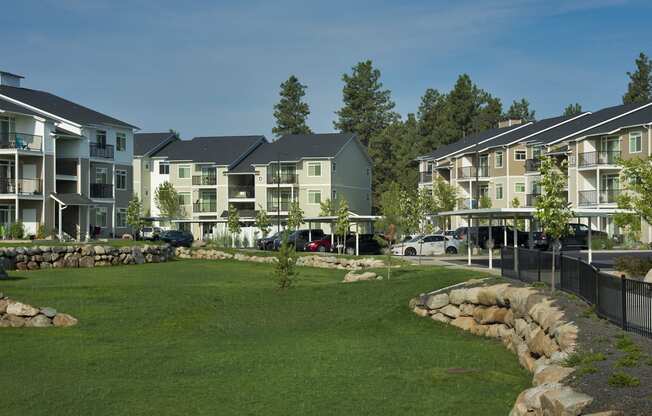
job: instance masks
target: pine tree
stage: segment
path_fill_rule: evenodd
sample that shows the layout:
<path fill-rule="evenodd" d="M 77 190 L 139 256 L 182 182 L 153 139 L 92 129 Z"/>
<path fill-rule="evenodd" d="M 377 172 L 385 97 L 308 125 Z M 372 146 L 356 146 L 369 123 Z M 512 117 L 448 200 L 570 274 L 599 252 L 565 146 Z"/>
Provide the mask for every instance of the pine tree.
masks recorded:
<path fill-rule="evenodd" d="M 501 99 L 493 97 L 489 93 L 482 91 L 480 98 L 480 109 L 473 123 L 474 128 L 474 132 L 480 132 L 488 129 L 497 127 L 498 123 L 502 117 L 503 109 Z"/>
<path fill-rule="evenodd" d="M 459 134 L 458 138 L 464 137 L 470 134 L 474 131 L 474 120 L 477 115 L 479 110 L 478 99 L 478 89 L 471 80 L 468 74 L 463 74 L 459 76 L 454 87 L 448 95 L 448 101 L 450 114 L 449 116 Z"/>
<path fill-rule="evenodd" d="M 623 104 L 634 103 L 644 103 L 652 99 L 652 62 L 642 51 L 635 62 L 637 70 L 633 73 L 627 72 L 627 75 L 630 79 L 627 92 L 623 97 Z"/>
<path fill-rule="evenodd" d="M 343 107 L 336 112 L 338 120 L 334 121 L 334 128 L 342 132 L 356 133 L 360 141 L 367 146 L 371 138 L 395 121 L 399 119 L 399 115 L 393 111 L 395 104 L 391 99 L 391 91 L 383 89 L 383 85 L 380 81 L 381 72 L 374 68 L 370 59 L 359 63 L 352 68 L 352 75 L 345 74 L 341 77 L 344 82 L 343 93 Z"/>
<path fill-rule="evenodd" d="M 445 121 L 447 114 L 447 96 L 434 89 L 428 88 L 422 97 L 418 110 L 417 117 L 419 128 L 419 134 L 423 137 L 422 150 L 425 153 L 437 148 L 442 142 L 442 127 Z"/>
<path fill-rule="evenodd" d="M 566 116 L 571 116 L 578 115 L 582 113 L 582 106 L 578 103 L 574 103 L 576 104 L 569 104 L 569 105 L 565 107 L 563 115 Z"/>
<path fill-rule="evenodd" d="M 505 115 L 510 118 L 520 119 L 524 122 L 528 122 L 535 121 L 535 111 L 530 109 L 530 104 L 524 97 L 519 101 L 514 101 Z"/>
<path fill-rule="evenodd" d="M 276 125 L 271 131 L 277 136 L 281 136 L 285 134 L 306 134 L 312 132 L 306 123 L 306 119 L 310 113 L 309 105 L 301 100 L 305 95 L 306 86 L 300 83 L 296 76 L 292 75 L 280 85 L 281 90 L 280 93 L 281 98 L 279 102 L 274 105 L 274 116 L 276 120 Z"/>

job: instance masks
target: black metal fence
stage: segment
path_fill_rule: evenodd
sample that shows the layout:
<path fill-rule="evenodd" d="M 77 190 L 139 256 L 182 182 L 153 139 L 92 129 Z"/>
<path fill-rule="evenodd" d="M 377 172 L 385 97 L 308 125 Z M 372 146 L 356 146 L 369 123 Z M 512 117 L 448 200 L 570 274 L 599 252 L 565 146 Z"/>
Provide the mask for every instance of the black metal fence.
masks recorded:
<path fill-rule="evenodd" d="M 626 329 L 652 338 L 652 284 L 618 277 L 602 272 L 597 268 L 581 259 L 563 255 L 555 255 L 555 286 L 569 293 L 574 294 L 595 307 L 596 314 Z M 549 284 L 552 279 L 551 271 L 553 258 L 550 252 L 505 246 L 501 250 L 501 274 L 506 277 L 517 279 L 528 283 L 541 282 Z"/>

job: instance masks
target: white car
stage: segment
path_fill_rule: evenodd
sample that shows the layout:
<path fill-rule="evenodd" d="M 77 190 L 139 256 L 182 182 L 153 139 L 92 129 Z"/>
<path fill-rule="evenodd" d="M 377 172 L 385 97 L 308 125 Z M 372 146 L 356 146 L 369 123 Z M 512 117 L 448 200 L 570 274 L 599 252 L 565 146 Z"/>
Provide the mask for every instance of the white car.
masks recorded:
<path fill-rule="evenodd" d="M 428 235 L 424 236 L 420 236 L 403 243 L 392 246 L 392 254 L 397 255 L 412 256 L 421 255 L 426 256 L 446 254 L 457 254 L 459 250 L 459 241 L 449 236 L 439 235 Z"/>

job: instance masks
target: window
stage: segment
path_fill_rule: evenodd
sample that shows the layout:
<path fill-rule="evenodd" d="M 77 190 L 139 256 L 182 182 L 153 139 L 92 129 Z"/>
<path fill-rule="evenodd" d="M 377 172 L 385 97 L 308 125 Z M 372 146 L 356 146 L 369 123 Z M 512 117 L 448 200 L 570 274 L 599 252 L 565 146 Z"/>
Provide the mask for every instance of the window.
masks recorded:
<path fill-rule="evenodd" d="M 116 150 L 119 151 L 126 151 L 127 144 L 127 140 L 126 135 L 127 134 L 119 132 L 117 133 L 116 134 Z"/>
<path fill-rule="evenodd" d="M 178 168 L 178 178 L 183 179 L 190 178 L 191 174 L 191 169 L 189 165 L 180 165 Z"/>
<path fill-rule="evenodd" d="M 642 150 L 642 136 L 641 132 L 633 132 L 629 134 L 629 153 L 640 153 Z"/>
<path fill-rule="evenodd" d="M 332 201 L 335 201 L 337 198 L 337 190 L 332 190 Z"/>
<path fill-rule="evenodd" d="M 336 168 L 337 166 L 336 162 L 332 162 L 332 171 L 335 172 L 336 172 Z"/>
<path fill-rule="evenodd" d="M 525 193 L 525 183 L 520 182 L 516 182 L 518 183 L 515 183 L 515 192 L 518 193 Z"/>
<path fill-rule="evenodd" d="M 106 207 L 96 207 L 95 210 L 95 226 L 103 227 L 107 227 L 108 211 Z"/>
<path fill-rule="evenodd" d="M 117 208 L 116 215 L 116 227 L 121 227 L 123 228 L 127 226 L 127 212 L 126 208 Z"/>
<path fill-rule="evenodd" d="M 96 133 L 96 143 L 101 147 L 105 147 L 106 145 L 106 131 L 98 130 Z"/>
<path fill-rule="evenodd" d="M 537 159 L 541 158 L 542 150 L 541 146 L 536 146 L 532 147 L 532 157 L 533 159 Z"/>
<path fill-rule="evenodd" d="M 159 174 L 165 175 L 169 175 L 169 164 L 166 162 L 161 162 L 159 165 Z"/>
<path fill-rule="evenodd" d="M 514 156 L 514 160 L 517 161 L 522 161 L 526 160 L 526 151 L 524 150 L 515 150 Z"/>
<path fill-rule="evenodd" d="M 495 168 L 502 168 L 503 166 L 503 159 L 504 155 L 503 151 L 497 151 L 495 154 Z"/>
<path fill-rule="evenodd" d="M 321 202 L 321 191 L 312 190 L 308 190 L 308 203 L 311 204 L 320 204 Z"/>
<path fill-rule="evenodd" d="M 311 177 L 320 177 L 321 175 L 321 162 L 312 162 L 308 164 L 308 176 Z"/>
<path fill-rule="evenodd" d="M 501 184 L 496 184 L 495 187 L 495 196 L 496 200 L 502 200 L 503 198 L 503 185 Z"/>
<path fill-rule="evenodd" d="M 149 165 L 147 162 L 145 165 L 145 169 L 148 170 L 149 170 Z"/>
<path fill-rule="evenodd" d="M 127 188 L 127 171 L 125 170 L 116 170 L 116 189 L 121 190 L 126 190 Z"/>
<path fill-rule="evenodd" d="M 191 203 L 191 196 L 190 192 L 179 192 L 178 195 L 180 205 L 190 205 Z"/>
<path fill-rule="evenodd" d="M 95 173 L 95 183 L 100 184 L 107 184 L 108 182 L 108 171 L 106 167 L 97 167 Z"/>

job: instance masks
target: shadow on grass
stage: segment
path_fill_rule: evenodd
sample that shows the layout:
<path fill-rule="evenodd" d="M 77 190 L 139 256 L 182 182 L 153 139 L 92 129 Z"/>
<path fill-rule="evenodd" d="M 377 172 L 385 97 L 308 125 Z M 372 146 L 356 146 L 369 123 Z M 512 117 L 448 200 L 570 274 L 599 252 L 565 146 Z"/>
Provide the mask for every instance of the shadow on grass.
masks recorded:
<path fill-rule="evenodd" d="M 14 281 L 27 280 L 27 277 L 21 276 L 7 276 L 9 277 L 1 278 L 0 277 L 0 282 L 7 281 Z"/>

